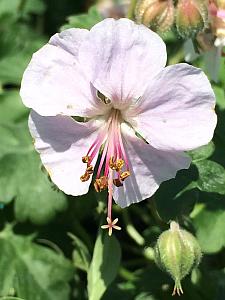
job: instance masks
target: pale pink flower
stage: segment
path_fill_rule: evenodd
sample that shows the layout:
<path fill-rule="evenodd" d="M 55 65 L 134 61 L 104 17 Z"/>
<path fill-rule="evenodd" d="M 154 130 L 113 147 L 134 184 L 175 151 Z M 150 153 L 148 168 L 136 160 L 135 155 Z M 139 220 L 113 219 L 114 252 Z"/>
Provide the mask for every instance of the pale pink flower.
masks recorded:
<path fill-rule="evenodd" d="M 191 160 L 183 151 L 190 150 L 205 144 L 211 140 L 216 123 L 216 116 L 214 110 L 215 98 L 208 79 L 201 70 L 185 64 L 180 64 L 166 67 L 166 46 L 158 35 L 142 25 L 138 25 L 127 19 L 106 19 L 93 27 L 90 31 L 81 29 L 70 29 L 54 35 L 46 45 L 34 54 L 32 59 L 24 74 L 21 87 L 21 94 L 24 104 L 32 109 L 28 125 L 35 142 L 35 147 L 41 156 L 42 162 L 48 171 L 53 182 L 64 192 L 75 196 L 87 193 L 94 172 L 94 184 L 97 191 L 108 188 L 108 216 L 106 228 L 120 229 L 116 224 L 117 220 L 112 221 L 112 199 L 122 207 L 141 201 L 152 196 L 163 181 L 173 178 L 178 170 L 188 168 Z M 85 117 L 85 122 L 80 122 L 70 116 Z"/>

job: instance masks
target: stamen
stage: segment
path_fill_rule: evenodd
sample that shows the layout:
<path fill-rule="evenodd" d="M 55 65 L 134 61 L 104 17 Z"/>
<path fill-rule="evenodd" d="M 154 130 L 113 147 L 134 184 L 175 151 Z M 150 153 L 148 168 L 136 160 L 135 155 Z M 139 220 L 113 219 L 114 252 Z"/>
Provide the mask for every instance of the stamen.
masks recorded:
<path fill-rule="evenodd" d="M 115 225 L 118 222 L 118 218 L 112 221 L 112 210 L 113 192 L 113 188 L 118 188 L 123 186 L 123 182 L 130 174 L 129 169 L 129 165 L 125 150 L 121 133 L 121 115 L 120 111 L 112 108 L 111 113 L 106 124 L 97 137 L 89 149 L 86 155 L 82 157 L 82 161 L 87 164 L 85 174 L 80 177 L 82 182 L 89 180 L 91 176 L 94 172 L 94 168 L 91 164 L 97 155 L 101 155 L 101 157 L 97 169 L 96 177 L 94 183 L 94 187 L 96 192 L 100 192 L 104 190 L 108 189 L 108 198 L 107 217 L 107 221 L 108 225 L 103 225 L 102 228 L 107 228 L 110 236 L 112 233 L 112 229 L 120 230 L 121 228 Z M 97 97 L 107 105 L 107 97 L 98 92 Z"/>
<path fill-rule="evenodd" d="M 109 165 L 111 169 L 116 170 L 118 172 L 121 170 L 124 165 L 124 160 L 122 159 L 118 159 L 115 161 L 114 157 L 111 157 L 109 161 Z"/>
<path fill-rule="evenodd" d="M 116 162 L 116 171 L 119 171 L 123 168 L 124 164 L 124 160 L 120 159 L 119 158 Z"/>
<path fill-rule="evenodd" d="M 120 174 L 120 179 L 123 181 L 128 177 L 130 176 L 130 172 L 128 171 L 126 171 Z"/>
<path fill-rule="evenodd" d="M 80 180 L 83 182 L 85 182 L 89 180 L 90 178 L 90 173 L 89 175 L 86 171 L 85 174 L 80 177 Z"/>
<path fill-rule="evenodd" d="M 91 175 L 92 174 L 93 174 L 94 169 L 92 165 L 89 165 L 86 170 L 87 173 Z"/>
<path fill-rule="evenodd" d="M 115 161 L 114 157 L 111 157 L 109 161 L 109 165 L 112 170 L 115 170 L 116 168 Z"/>
<path fill-rule="evenodd" d="M 113 184 L 117 187 L 123 186 L 123 184 L 119 178 L 115 178 L 114 180 L 113 178 Z"/>
<path fill-rule="evenodd" d="M 100 178 L 95 180 L 94 185 L 94 189 L 95 187 L 96 192 L 100 192 L 106 189 L 107 189 L 108 185 L 108 181 L 106 177 L 104 176 L 100 177 Z"/>
<path fill-rule="evenodd" d="M 82 162 L 84 163 L 88 163 L 90 161 L 90 157 L 87 155 L 83 157 L 82 158 Z"/>
<path fill-rule="evenodd" d="M 104 148 L 102 155 L 101 160 L 99 164 L 98 170 L 97 172 L 97 176 L 95 177 L 99 178 L 101 173 L 102 167 L 105 160 L 108 148 L 108 141 L 107 141 Z"/>

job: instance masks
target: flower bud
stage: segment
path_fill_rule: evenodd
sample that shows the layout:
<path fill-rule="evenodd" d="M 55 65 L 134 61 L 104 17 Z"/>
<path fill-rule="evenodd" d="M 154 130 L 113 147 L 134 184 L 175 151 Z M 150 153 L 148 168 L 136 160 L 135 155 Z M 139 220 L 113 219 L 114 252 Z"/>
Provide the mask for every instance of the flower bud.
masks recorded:
<path fill-rule="evenodd" d="M 179 295 L 184 293 L 181 286 L 181 281 L 192 269 L 198 265 L 201 259 L 201 250 L 199 245 L 195 237 L 191 234 L 185 230 L 179 228 L 179 226 L 176 222 L 172 221 L 170 225 L 170 229 L 164 232 L 159 236 L 158 240 L 154 249 L 155 259 L 156 264 L 163 270 L 169 273 L 175 282 L 174 290 L 172 295 L 178 294 Z"/>
<path fill-rule="evenodd" d="M 171 0 L 139 0 L 139 1 L 136 7 L 136 11 L 135 13 L 137 22 L 142 23 L 147 26 L 151 28 L 155 31 L 164 32 L 170 29 L 173 24 L 174 20 L 174 8 L 173 1 Z"/>
<path fill-rule="evenodd" d="M 215 46 L 218 47 L 222 46 L 222 48 L 225 44 L 225 2 L 224 0 L 222 1 L 215 1 L 217 2 L 211 1 L 209 4 L 209 13 L 211 17 L 211 26 L 212 32 L 213 32 L 216 39 L 215 42 Z"/>
<path fill-rule="evenodd" d="M 176 25 L 177 31 L 180 36 L 184 38 L 187 38 L 195 36 L 198 32 L 202 31 L 206 27 L 208 20 L 208 16 L 207 1 L 201 0 L 179 0 L 177 4 L 176 13 Z"/>

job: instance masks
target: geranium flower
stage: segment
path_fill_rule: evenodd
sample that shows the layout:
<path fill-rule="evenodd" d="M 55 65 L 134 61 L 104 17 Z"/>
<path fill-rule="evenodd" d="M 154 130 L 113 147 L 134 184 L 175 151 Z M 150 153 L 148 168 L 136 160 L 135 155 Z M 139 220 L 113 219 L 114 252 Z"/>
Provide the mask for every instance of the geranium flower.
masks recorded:
<path fill-rule="evenodd" d="M 107 223 L 104 227 L 111 233 L 113 228 L 120 229 L 112 219 L 112 199 L 122 207 L 138 202 L 152 196 L 163 181 L 173 178 L 178 170 L 188 168 L 191 160 L 183 151 L 190 150 L 205 144 L 211 140 L 216 123 L 216 116 L 214 110 L 215 98 L 208 80 L 201 70 L 185 64 L 174 65 L 164 68 L 166 63 L 166 46 L 158 35 L 142 25 L 138 25 L 127 19 L 106 19 L 93 27 L 90 31 L 81 29 L 70 29 L 54 35 L 46 45 L 33 55 L 32 59 L 24 74 L 21 87 L 21 94 L 24 104 L 32 109 L 29 121 L 29 127 L 42 161 L 54 183 L 64 192 L 75 196 L 87 193 L 92 177 L 94 177 L 94 186 L 97 193 L 108 188 L 108 208 Z"/>

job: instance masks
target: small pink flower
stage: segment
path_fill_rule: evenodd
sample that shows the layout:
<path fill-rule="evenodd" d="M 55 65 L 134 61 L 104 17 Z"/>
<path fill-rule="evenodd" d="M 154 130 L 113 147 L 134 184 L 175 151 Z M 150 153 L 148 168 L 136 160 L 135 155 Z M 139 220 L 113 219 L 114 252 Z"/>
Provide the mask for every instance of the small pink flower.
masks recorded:
<path fill-rule="evenodd" d="M 112 221 L 111 211 L 113 198 L 122 208 L 152 196 L 163 181 L 173 178 L 178 170 L 188 168 L 191 160 L 183 151 L 190 150 L 208 143 L 212 138 L 216 122 L 216 116 L 214 110 L 215 98 L 208 79 L 201 70 L 185 64 L 180 64 L 166 67 L 166 47 L 161 38 L 155 33 L 143 26 L 126 19 L 106 19 L 93 27 L 90 31 L 81 29 L 70 29 L 54 35 L 45 46 L 35 53 L 23 76 L 21 94 L 24 104 L 32 109 L 29 121 L 29 128 L 35 140 L 35 146 L 54 183 L 64 192 L 75 196 L 87 193 L 93 175 L 96 192 L 108 189 L 108 215 L 106 228 L 113 230 L 117 221 Z M 86 122 L 79 122 L 70 116 L 84 117 Z"/>

